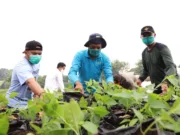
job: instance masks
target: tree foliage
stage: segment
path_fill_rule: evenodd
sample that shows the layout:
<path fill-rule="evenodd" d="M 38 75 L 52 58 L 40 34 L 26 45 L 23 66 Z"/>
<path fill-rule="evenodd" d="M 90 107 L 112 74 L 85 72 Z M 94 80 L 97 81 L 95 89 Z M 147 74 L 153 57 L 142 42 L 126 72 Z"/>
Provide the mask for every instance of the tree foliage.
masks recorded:
<path fill-rule="evenodd" d="M 140 73 L 141 75 L 143 71 L 143 67 L 142 60 L 140 60 L 136 63 L 136 67 L 131 69 L 130 71 L 135 73 L 134 74 L 140 75 Z"/>
<path fill-rule="evenodd" d="M 122 72 L 130 70 L 129 69 L 129 63 L 127 62 L 123 62 L 122 60 L 122 62 L 118 60 L 114 60 L 113 62 L 112 60 L 112 68 L 113 74 L 118 74 L 120 70 Z"/>

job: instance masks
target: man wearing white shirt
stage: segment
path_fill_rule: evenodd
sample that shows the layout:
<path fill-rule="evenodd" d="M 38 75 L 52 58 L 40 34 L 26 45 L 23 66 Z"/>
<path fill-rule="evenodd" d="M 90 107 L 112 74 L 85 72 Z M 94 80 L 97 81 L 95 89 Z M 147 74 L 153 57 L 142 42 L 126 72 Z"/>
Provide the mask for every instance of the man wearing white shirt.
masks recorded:
<path fill-rule="evenodd" d="M 64 92 L 64 88 L 63 77 L 63 72 L 65 69 L 66 65 L 64 63 L 60 62 L 59 64 L 58 62 L 57 68 L 56 70 L 47 75 L 45 82 L 45 89 L 50 91 L 51 92 L 58 91 L 60 88 L 61 92 Z"/>

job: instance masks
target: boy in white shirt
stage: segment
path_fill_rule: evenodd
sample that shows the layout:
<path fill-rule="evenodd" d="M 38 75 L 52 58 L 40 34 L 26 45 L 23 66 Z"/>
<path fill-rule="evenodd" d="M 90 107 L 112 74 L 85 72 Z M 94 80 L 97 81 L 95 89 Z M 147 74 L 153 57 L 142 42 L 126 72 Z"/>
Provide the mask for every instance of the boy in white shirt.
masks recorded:
<path fill-rule="evenodd" d="M 59 64 L 58 62 L 57 68 L 56 70 L 47 75 L 45 82 L 45 90 L 49 90 L 51 92 L 58 91 L 60 88 L 61 92 L 64 92 L 64 88 L 63 77 L 63 72 L 65 69 L 66 65 L 62 62 L 60 62 Z"/>

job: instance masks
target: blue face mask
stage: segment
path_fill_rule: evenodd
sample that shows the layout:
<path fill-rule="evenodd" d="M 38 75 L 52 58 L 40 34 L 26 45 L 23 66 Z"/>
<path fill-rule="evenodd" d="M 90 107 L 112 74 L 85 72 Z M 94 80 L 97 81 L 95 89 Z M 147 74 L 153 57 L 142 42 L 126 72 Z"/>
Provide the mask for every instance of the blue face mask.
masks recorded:
<path fill-rule="evenodd" d="M 151 36 L 147 37 L 143 37 L 142 39 L 143 43 L 147 45 L 151 45 L 154 41 L 154 36 Z"/>
<path fill-rule="evenodd" d="M 99 56 L 99 55 L 101 51 L 101 49 L 96 50 L 94 49 L 89 49 L 89 52 L 91 55 L 96 57 Z"/>
<path fill-rule="evenodd" d="M 32 64 L 38 64 L 39 63 L 41 59 L 41 55 L 30 55 L 29 63 L 30 62 Z"/>

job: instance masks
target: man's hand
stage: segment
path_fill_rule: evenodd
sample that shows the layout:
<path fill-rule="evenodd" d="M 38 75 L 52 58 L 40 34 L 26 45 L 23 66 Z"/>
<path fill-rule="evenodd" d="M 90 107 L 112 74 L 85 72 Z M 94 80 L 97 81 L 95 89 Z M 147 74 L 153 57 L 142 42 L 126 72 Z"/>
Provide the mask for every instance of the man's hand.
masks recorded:
<path fill-rule="evenodd" d="M 84 90 L 82 84 L 78 81 L 75 83 L 76 87 L 75 85 L 75 90 L 80 90 L 81 93 L 84 94 Z"/>
<path fill-rule="evenodd" d="M 165 94 L 167 92 L 168 88 L 168 87 L 167 83 L 162 83 L 161 88 L 162 92 L 161 95 Z"/>
<path fill-rule="evenodd" d="M 142 81 L 139 79 L 137 79 L 136 84 L 141 87 Z"/>

